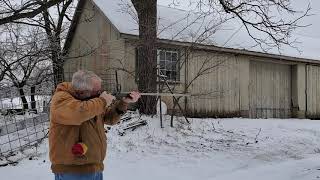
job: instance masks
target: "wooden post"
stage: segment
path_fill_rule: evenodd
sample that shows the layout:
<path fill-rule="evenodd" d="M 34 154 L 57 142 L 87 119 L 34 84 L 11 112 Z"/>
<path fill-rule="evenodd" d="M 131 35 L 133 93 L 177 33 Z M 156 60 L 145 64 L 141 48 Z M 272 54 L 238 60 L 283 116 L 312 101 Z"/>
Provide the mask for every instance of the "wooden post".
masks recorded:
<path fill-rule="evenodd" d="M 163 128 L 164 128 L 163 124 L 162 113 L 162 102 L 161 104 L 162 101 L 161 96 L 158 96 L 159 105 L 160 115 L 160 127 Z M 158 92 L 160 95 L 161 91 L 161 84 L 159 80 L 158 88 Z M 157 66 L 157 74 L 160 75 L 160 68 L 161 67 Z"/>

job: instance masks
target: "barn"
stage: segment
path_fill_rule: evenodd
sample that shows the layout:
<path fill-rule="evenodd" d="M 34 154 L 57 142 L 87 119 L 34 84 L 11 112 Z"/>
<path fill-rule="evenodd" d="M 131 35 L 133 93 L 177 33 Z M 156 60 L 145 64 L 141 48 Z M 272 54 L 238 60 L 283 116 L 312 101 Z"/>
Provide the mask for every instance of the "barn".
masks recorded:
<path fill-rule="evenodd" d="M 186 11 L 158 5 L 158 24 L 159 40 L 157 60 L 160 72 L 166 75 L 170 87 L 177 93 L 188 93 L 192 96 L 183 97 L 179 102 L 190 117 L 235 117 L 262 118 L 310 118 L 315 119 L 320 118 L 320 91 L 320 47 L 313 47 L 320 39 L 303 37 L 304 43 L 300 52 L 287 48 L 280 52 L 272 49 L 267 52 L 258 49 L 260 47 L 246 48 L 251 44 L 250 39 L 241 28 L 236 28 L 236 33 L 225 28 L 218 28 L 211 34 L 203 33 L 199 36 L 194 36 L 194 29 L 200 30 L 201 26 L 193 20 L 195 15 L 190 15 Z M 137 88 L 135 77 L 138 37 L 138 26 L 134 11 L 127 0 L 80 0 L 65 43 L 66 59 L 64 66 L 64 76 L 66 81 L 70 81 L 73 73 L 79 69 L 87 69 L 95 71 L 104 81 L 104 88 L 111 92 L 119 90 L 126 91 Z M 169 111 L 173 109 L 173 102 L 172 97 L 165 97 L 161 100 L 167 104 Z M 207 22 L 206 17 L 202 17 L 201 22 Z M 169 90 L 165 88 L 162 92 Z"/>

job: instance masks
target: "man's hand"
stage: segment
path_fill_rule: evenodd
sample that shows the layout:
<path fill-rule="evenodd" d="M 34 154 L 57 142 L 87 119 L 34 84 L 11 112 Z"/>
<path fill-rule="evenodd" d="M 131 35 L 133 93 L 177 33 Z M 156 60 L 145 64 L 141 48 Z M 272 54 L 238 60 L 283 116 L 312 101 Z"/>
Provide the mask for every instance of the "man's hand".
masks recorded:
<path fill-rule="evenodd" d="M 124 97 L 123 100 L 124 102 L 129 103 L 134 103 L 138 101 L 138 100 L 141 96 L 139 92 L 133 91 L 128 95 L 130 97 Z"/>
<path fill-rule="evenodd" d="M 111 103 L 112 105 L 112 102 L 116 99 L 113 95 L 109 94 L 105 91 L 101 93 L 100 96 L 101 97 L 105 99 L 107 104 L 106 106 L 110 106 Z"/>

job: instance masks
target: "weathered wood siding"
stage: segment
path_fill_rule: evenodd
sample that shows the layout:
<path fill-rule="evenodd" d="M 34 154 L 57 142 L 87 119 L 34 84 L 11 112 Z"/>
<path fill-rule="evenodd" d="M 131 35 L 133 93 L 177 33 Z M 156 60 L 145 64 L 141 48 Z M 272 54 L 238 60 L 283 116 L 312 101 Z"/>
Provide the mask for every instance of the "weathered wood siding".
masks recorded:
<path fill-rule="evenodd" d="M 250 61 L 250 85 L 249 89 L 250 109 L 250 118 L 287 118 L 291 117 L 291 65 L 278 64 L 262 62 L 254 61 Z"/>
<path fill-rule="evenodd" d="M 242 63 L 236 57 L 235 55 L 229 54 L 223 54 L 214 52 L 198 51 L 191 52 L 190 58 L 187 63 L 187 84 L 191 84 L 187 91 L 194 95 L 199 95 L 188 98 L 187 105 L 188 113 L 192 116 L 229 117 L 240 116 L 240 87 L 239 82 L 240 74 L 239 63 Z"/>
<path fill-rule="evenodd" d="M 306 93 L 307 101 L 307 111 L 306 113 L 308 118 L 312 118 L 319 119 L 320 117 L 320 67 L 318 66 L 307 65 L 307 89 Z"/>
<path fill-rule="evenodd" d="M 83 12 L 81 15 L 80 20 L 75 32 L 69 51 L 67 60 L 64 65 L 65 77 L 66 81 L 70 81 L 73 73 L 79 69 L 84 69 L 91 70 L 98 74 L 102 79 L 104 81 L 103 85 L 105 90 L 112 91 L 116 88 L 115 79 L 115 71 L 109 68 L 113 66 L 111 64 L 117 63 L 118 60 L 123 60 L 124 54 L 124 41 L 120 37 L 120 33 L 115 29 L 111 23 L 100 11 L 97 7 L 95 7 L 91 1 L 86 1 Z"/>
<path fill-rule="evenodd" d="M 125 42 L 125 47 L 124 45 L 125 51 L 124 49 L 125 53 L 124 60 L 126 61 L 118 68 L 120 68 L 124 69 L 119 71 L 122 71 L 122 81 L 121 83 L 122 91 L 127 92 L 133 90 L 137 90 L 136 77 L 136 45 L 135 43 Z"/>

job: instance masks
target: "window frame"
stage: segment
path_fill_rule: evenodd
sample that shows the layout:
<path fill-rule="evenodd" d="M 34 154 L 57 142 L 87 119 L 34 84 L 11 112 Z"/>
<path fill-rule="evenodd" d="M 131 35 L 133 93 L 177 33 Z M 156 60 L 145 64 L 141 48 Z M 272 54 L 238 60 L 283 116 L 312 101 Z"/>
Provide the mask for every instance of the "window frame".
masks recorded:
<path fill-rule="evenodd" d="M 157 66 L 159 67 L 159 71 L 164 70 L 165 72 L 165 76 L 168 71 L 175 72 L 175 77 L 174 79 L 170 77 L 167 78 L 167 82 L 174 83 L 179 83 L 181 82 L 180 73 L 180 51 L 176 49 L 170 49 L 162 48 L 158 48 L 157 51 Z M 173 71 L 173 67 L 171 70 L 167 70 L 167 66 L 166 62 L 175 62 L 173 61 L 172 60 L 172 54 L 176 54 L 176 58 L 175 69 L 177 70 Z M 161 55 L 160 52 L 164 52 L 165 56 L 164 60 L 160 59 Z M 169 61 L 166 57 L 167 53 L 171 53 L 171 58 Z M 164 68 L 165 69 L 161 68 L 161 61 L 163 61 L 165 62 L 164 67 Z M 163 82 L 163 80 L 160 81 L 158 76 L 158 81 Z M 172 63 L 171 66 L 173 66 Z"/>

